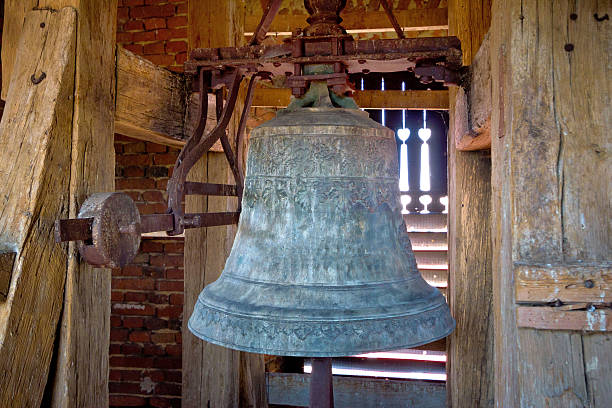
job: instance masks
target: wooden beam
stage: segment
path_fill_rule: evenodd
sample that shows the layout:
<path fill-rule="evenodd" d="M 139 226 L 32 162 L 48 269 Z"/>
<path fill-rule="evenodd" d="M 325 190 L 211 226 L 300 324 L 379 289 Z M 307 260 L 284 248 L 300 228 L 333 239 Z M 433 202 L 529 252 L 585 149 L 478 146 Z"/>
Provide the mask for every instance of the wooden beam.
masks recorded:
<path fill-rule="evenodd" d="M 490 134 L 492 105 L 491 96 L 492 95 L 490 65 L 489 35 L 485 37 L 471 64 L 469 72 L 469 88 L 467 92 L 462 88 L 458 88 L 455 104 L 455 143 L 458 151 L 469 151 L 491 149 L 491 138 Z"/>
<path fill-rule="evenodd" d="M 446 395 L 444 383 L 417 381 L 390 380 L 354 377 L 333 376 L 334 407 L 339 408 L 351 408 L 356 407 L 365 408 L 376 407 L 395 408 L 404 407 L 437 408 L 444 406 Z M 286 406 L 309 406 L 309 396 L 310 374 L 303 374 L 267 373 L 267 382 L 270 404 Z"/>
<path fill-rule="evenodd" d="M 448 14 L 446 8 L 422 8 L 420 9 L 394 10 L 394 14 L 400 26 L 406 31 L 444 30 L 448 28 Z M 346 11 L 341 13 L 342 21 L 341 25 L 348 30 L 369 31 L 373 32 L 388 31 L 394 31 L 389 19 L 384 11 L 370 11 L 366 13 L 360 12 L 350 12 Z M 272 22 L 269 32 L 290 33 L 297 27 L 303 28 L 309 25 L 306 21 L 308 14 L 291 14 L 277 15 Z M 245 29 L 245 33 L 253 33 L 261 19 L 261 14 L 246 16 Z"/>
<path fill-rule="evenodd" d="M 19 41 L 22 31 L 26 14 L 37 6 L 38 0 L 4 0 L 4 17 L 2 35 L 1 60 L 2 76 L 1 99 L 7 101 L 8 90 L 12 75 L 12 71 Z"/>
<path fill-rule="evenodd" d="M 10 255 L 1 255 L 3 276 L 9 278 L 6 295 L 0 302 L 0 401 L 13 406 L 40 406 L 48 377 L 62 305 L 67 259 L 66 248 L 54 243 L 54 219 L 67 217 L 69 204 L 70 156 L 72 125 L 77 16 L 74 9 L 65 8 L 57 12 L 38 10 L 27 13 L 16 51 L 5 111 L 0 126 L 0 192 L 0 252 Z M 32 81 L 33 77 L 42 80 L 36 84 Z M 12 18 L 9 11 L 5 18 Z"/>
<path fill-rule="evenodd" d="M 69 216 L 75 218 L 83 201 L 92 193 L 114 191 L 115 159 L 114 145 L 115 77 L 115 50 L 117 0 L 38 0 L 38 8 L 56 8 L 69 6 L 77 10 L 78 22 L 76 56 L 74 104 L 70 179 Z M 108 376 L 111 274 L 109 269 L 94 268 L 82 261 L 76 248 L 76 243 L 70 243 L 68 265 L 56 369 L 54 379 L 51 405 L 55 407 L 76 406 L 108 406 Z"/>
<path fill-rule="evenodd" d="M 493 407 L 493 364 L 492 283 L 492 254 L 490 229 L 491 221 L 490 207 L 491 193 L 491 159 L 477 152 L 460 152 L 453 141 L 464 132 L 456 126 L 458 113 L 456 107 L 457 93 L 462 92 L 456 87 L 451 87 L 449 95 L 451 109 L 448 150 L 449 198 L 448 214 L 449 220 L 448 244 L 449 248 L 449 303 L 457 324 L 455 331 L 447 339 L 448 349 L 447 372 L 448 406 L 457 407 L 472 406 Z M 490 1 L 470 0 L 452 0 L 448 2 L 449 12 L 449 35 L 455 35 L 462 41 L 463 65 L 471 65 L 490 24 Z"/>
<path fill-rule="evenodd" d="M 533 307 L 527 306 L 519 306 L 517 309 L 517 323 L 518 327 L 529 328 L 544 330 L 568 330 L 590 332 L 608 332 L 612 331 L 612 310 L 608 309 L 580 310 L 560 310 L 560 308 L 553 307 L 537 306 Z"/>
<path fill-rule="evenodd" d="M 537 265 L 523 264 L 515 264 L 514 274 L 516 279 L 515 292 L 517 302 L 540 303 L 554 302 L 558 300 L 564 303 L 574 302 L 583 303 L 599 303 L 612 302 L 612 262 L 597 264 L 588 264 L 580 263 L 571 265 L 567 264 L 558 265 L 542 264 Z"/>
<path fill-rule="evenodd" d="M 408 109 L 421 110 L 425 109 L 434 110 L 448 110 L 448 91 L 444 90 L 403 91 L 395 90 L 382 91 L 372 90 L 367 91 L 356 91 L 353 96 L 358 106 L 365 109 Z M 253 107 L 281 108 L 289 105 L 291 97 L 291 90 L 284 88 L 272 88 L 258 87 L 253 96 Z"/>
<path fill-rule="evenodd" d="M 187 323 L 199 294 L 204 286 L 216 280 L 222 271 L 233 242 L 235 226 L 188 230 L 185 234 L 185 265 L 185 292 L 183 328 L 182 407 L 240 407 L 245 406 L 266 407 L 265 368 L 262 356 L 235 351 L 205 342 L 195 336 L 188 330 Z M 190 0 L 189 5 L 189 48 L 241 45 L 244 40 L 244 2 L 233 0 L 222 2 L 211 0 Z M 209 152 L 191 171 L 188 179 L 192 181 L 233 184 L 233 177 L 224 154 Z M 235 211 L 238 201 L 234 198 L 188 196 L 186 203 L 186 211 L 199 212 Z M 234 114 L 228 128 L 228 134 L 234 137 L 239 114 Z M 239 98 L 235 112 L 240 112 L 243 98 Z"/>
<path fill-rule="evenodd" d="M 612 181 L 612 156 L 606 153 L 610 145 L 609 131 L 612 126 L 609 99 L 609 86 L 602 86 L 598 79 L 612 76 L 612 68 L 605 57 L 609 43 L 609 26 L 605 29 L 592 15 L 601 12 L 601 2 L 594 0 L 535 3 L 501 0 L 493 2 L 493 18 L 491 34 L 491 57 L 493 100 L 491 128 L 494 191 L 493 198 L 494 291 L 496 344 L 495 373 L 497 380 L 495 393 L 497 406 L 609 406 L 612 402 L 612 372 L 611 333 L 583 333 L 579 331 L 541 330 L 521 328 L 515 290 L 516 264 L 537 265 L 573 265 L 581 263 L 603 264 L 610 261 L 612 250 L 612 209 L 609 198 Z M 572 318 L 568 314 L 559 322 Z"/>

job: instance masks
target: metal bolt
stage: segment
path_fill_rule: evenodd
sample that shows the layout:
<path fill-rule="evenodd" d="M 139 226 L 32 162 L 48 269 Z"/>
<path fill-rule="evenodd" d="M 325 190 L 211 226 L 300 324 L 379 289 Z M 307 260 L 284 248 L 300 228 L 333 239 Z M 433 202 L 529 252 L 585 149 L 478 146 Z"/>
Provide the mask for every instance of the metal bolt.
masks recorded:
<path fill-rule="evenodd" d="M 366 62 L 367 61 L 363 59 L 359 59 L 358 62 L 360 64 L 365 64 Z"/>
<path fill-rule="evenodd" d="M 275 62 L 273 63 L 274 67 L 280 67 L 281 65 L 281 63 L 279 62 Z"/>
<path fill-rule="evenodd" d="M 41 28 L 43 28 L 47 25 L 43 22 L 41 22 L 40 25 Z"/>
<path fill-rule="evenodd" d="M 571 15 L 570 13 L 570 19 L 572 20 L 576 20 L 578 17 L 576 13 L 572 13 Z"/>
<path fill-rule="evenodd" d="M 594 287 L 594 283 L 593 281 L 589 279 L 590 280 L 585 280 L 584 282 L 584 286 L 587 288 L 592 288 Z"/>
<path fill-rule="evenodd" d="M 367 74 L 371 71 L 368 69 L 363 69 L 362 72 L 363 74 Z"/>
<path fill-rule="evenodd" d="M 565 51 L 569 52 L 573 51 L 574 47 L 575 46 L 571 43 L 566 43 L 564 47 Z"/>

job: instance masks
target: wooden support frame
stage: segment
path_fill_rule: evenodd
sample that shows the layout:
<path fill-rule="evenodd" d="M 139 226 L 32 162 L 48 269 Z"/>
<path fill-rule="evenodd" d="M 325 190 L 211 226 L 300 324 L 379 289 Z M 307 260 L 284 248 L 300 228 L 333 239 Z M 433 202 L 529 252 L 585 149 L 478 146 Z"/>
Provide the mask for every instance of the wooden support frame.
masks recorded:
<path fill-rule="evenodd" d="M 10 262 L 7 255 L 1 255 L 3 271 L 9 271 L 6 297 L 0 301 L 0 400 L 15 406 L 40 406 L 49 373 L 64 294 L 67 257 L 65 249 L 55 243 L 53 237 L 53 220 L 68 216 L 70 169 L 71 164 L 70 151 L 72 131 L 77 15 L 73 8 L 64 8 L 58 12 L 38 10 L 27 13 L 18 44 L 14 44 L 14 67 L 7 92 L 7 102 L 0 129 L 0 193 L 2 208 L 0 215 L 0 252 L 12 254 Z"/>

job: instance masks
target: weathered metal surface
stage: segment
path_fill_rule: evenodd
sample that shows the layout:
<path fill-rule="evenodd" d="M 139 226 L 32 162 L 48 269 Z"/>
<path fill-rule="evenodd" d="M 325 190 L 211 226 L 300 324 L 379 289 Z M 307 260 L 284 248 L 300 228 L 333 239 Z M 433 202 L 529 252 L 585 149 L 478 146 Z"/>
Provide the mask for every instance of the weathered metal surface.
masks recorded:
<path fill-rule="evenodd" d="M 91 239 L 78 241 L 78 247 L 81 255 L 89 264 L 114 268 L 126 266 L 133 258 L 138 251 L 140 244 L 140 215 L 136 206 L 130 197 L 123 193 L 116 192 L 112 193 L 96 193 L 89 197 L 83 204 L 77 216 L 82 219 L 93 219 L 91 226 Z"/>
<path fill-rule="evenodd" d="M 91 230 L 93 222 L 93 218 L 83 218 L 81 219 L 68 219 L 56 220 L 54 228 L 55 240 L 57 243 L 62 242 L 82 240 L 87 240 L 91 239 Z"/>
<path fill-rule="evenodd" d="M 235 185 L 227 185 L 210 183 L 190 182 L 185 182 L 185 195 L 198 195 L 231 196 L 237 196 L 238 194 L 237 189 Z"/>
<path fill-rule="evenodd" d="M 364 352 L 416 346 L 445 337 L 454 329 L 454 323 L 442 294 L 424 281 L 418 272 L 402 216 L 397 185 L 397 150 L 393 132 L 369 119 L 367 113 L 352 109 L 301 108 L 282 111 L 276 118 L 255 129 L 251 136 L 242 212 L 234 245 L 221 277 L 202 291 L 189 322 L 189 329 L 204 340 L 231 348 L 265 354 L 321 357 L 350 355 Z"/>

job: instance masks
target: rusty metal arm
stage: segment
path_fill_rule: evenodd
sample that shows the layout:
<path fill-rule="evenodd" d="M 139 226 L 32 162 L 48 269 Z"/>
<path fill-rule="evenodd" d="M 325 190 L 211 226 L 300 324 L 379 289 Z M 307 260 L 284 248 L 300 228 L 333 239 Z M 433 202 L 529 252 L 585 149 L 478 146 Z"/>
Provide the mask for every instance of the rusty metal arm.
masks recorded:
<path fill-rule="evenodd" d="M 389 0 L 380 0 L 383 7 L 387 15 L 399 38 L 401 39 L 405 38 L 405 37 L 404 33 L 395 16 L 393 13 L 391 6 L 388 1 Z"/>
<path fill-rule="evenodd" d="M 274 18 L 279 11 L 282 0 L 269 0 L 265 10 L 261 19 L 252 37 L 249 41 L 249 45 L 255 45 L 259 44 L 264 40 L 270 26 Z"/>

